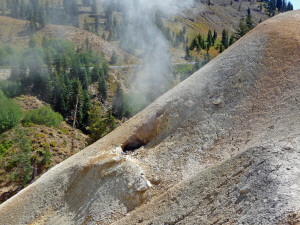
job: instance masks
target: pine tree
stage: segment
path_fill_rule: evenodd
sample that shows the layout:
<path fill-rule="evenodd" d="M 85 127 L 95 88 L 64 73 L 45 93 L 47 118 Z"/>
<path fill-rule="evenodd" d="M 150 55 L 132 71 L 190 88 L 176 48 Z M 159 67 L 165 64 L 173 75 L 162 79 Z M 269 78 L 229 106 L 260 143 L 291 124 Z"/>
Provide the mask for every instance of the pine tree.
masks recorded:
<path fill-rule="evenodd" d="M 289 0 L 287 7 L 287 11 L 292 11 L 293 10 L 293 6 Z"/>
<path fill-rule="evenodd" d="M 268 7 L 268 11 L 270 16 L 273 16 L 275 14 L 276 8 L 276 0 L 269 0 Z"/>
<path fill-rule="evenodd" d="M 248 9 L 248 13 L 246 19 L 246 24 L 248 28 L 248 31 L 254 28 L 253 22 L 254 23 L 251 15 L 251 11 L 249 7 Z"/>
<path fill-rule="evenodd" d="M 222 53 L 224 51 L 224 47 L 223 44 L 221 44 L 219 49 L 219 53 Z"/>
<path fill-rule="evenodd" d="M 239 23 L 239 26 L 235 34 L 235 39 L 237 39 L 237 40 L 246 34 L 249 30 L 249 28 L 244 18 L 242 18 Z"/>
<path fill-rule="evenodd" d="M 45 10 L 41 7 L 37 9 L 39 10 L 38 11 L 36 16 L 37 18 L 37 20 L 40 26 L 40 28 L 44 28 L 46 26 L 47 22 L 46 13 L 45 15 Z"/>
<path fill-rule="evenodd" d="M 114 33 L 113 35 L 113 30 L 111 29 L 110 28 L 109 33 L 107 40 L 110 41 L 114 40 L 113 39 Z"/>
<path fill-rule="evenodd" d="M 89 132 L 88 141 L 88 144 L 91 144 L 95 142 L 105 135 L 110 132 L 116 128 L 116 124 L 114 116 L 112 114 L 112 110 L 111 108 L 105 113 L 104 109 L 100 106 L 99 105 L 95 105 L 89 112 L 89 119 L 90 117 L 89 126 L 86 128 Z"/>
<path fill-rule="evenodd" d="M 207 42 L 206 48 L 207 54 L 209 52 L 210 48 L 210 44 L 208 43 Z"/>
<path fill-rule="evenodd" d="M 214 31 L 213 40 L 212 38 L 213 42 L 213 46 L 214 45 L 217 39 L 218 34 L 217 33 L 215 29 Z"/>
<path fill-rule="evenodd" d="M 207 51 L 207 53 L 204 57 L 203 61 L 201 63 L 201 67 L 207 64 L 211 59 L 211 57 L 209 53 Z"/>
<path fill-rule="evenodd" d="M 95 20 L 95 32 L 98 36 L 99 34 L 99 20 L 98 15 L 96 15 Z"/>
<path fill-rule="evenodd" d="M 278 10 L 278 12 L 282 11 L 283 3 L 283 1 L 281 0 L 277 0 L 276 6 Z"/>
<path fill-rule="evenodd" d="M 282 10 L 280 11 L 285 12 L 287 11 L 287 5 L 286 0 L 282 0 Z"/>
<path fill-rule="evenodd" d="M 196 57 L 195 63 L 193 69 L 193 71 L 198 71 L 201 67 L 201 62 L 199 58 L 200 57 Z"/>
<path fill-rule="evenodd" d="M 24 19 L 25 19 L 25 5 L 24 0 L 21 0 L 19 14 L 19 18 Z"/>
<path fill-rule="evenodd" d="M 207 40 L 207 45 L 209 46 L 208 49 L 211 45 L 212 47 L 213 39 L 211 30 L 208 31 Z"/>
<path fill-rule="evenodd" d="M 105 60 L 102 64 L 101 72 L 106 80 L 107 79 L 109 78 L 109 66 Z"/>
<path fill-rule="evenodd" d="M 192 42 L 189 49 L 192 51 L 196 48 L 194 47 L 198 47 L 199 45 L 196 38 L 192 41 Z"/>
<path fill-rule="evenodd" d="M 15 81 L 20 81 L 21 83 L 21 84 L 23 91 L 27 89 L 28 87 L 26 83 L 27 77 L 27 65 L 25 64 L 25 60 L 23 57 L 21 61 L 20 60 L 19 69 L 19 76 L 17 80 Z M 13 75 L 13 71 L 12 69 L 12 73 L 11 77 Z"/>
<path fill-rule="evenodd" d="M 92 7 L 91 5 L 92 11 L 95 15 L 96 13 L 97 15 L 97 4 L 96 0 L 93 0 L 92 3 Z"/>
<path fill-rule="evenodd" d="M 105 28 L 106 30 L 110 30 L 113 26 L 113 12 L 111 4 L 108 4 L 105 8 L 105 17 L 106 19 L 105 24 Z"/>
<path fill-rule="evenodd" d="M 42 45 L 42 48 L 47 48 L 48 46 L 48 42 L 49 42 L 47 37 L 45 36 L 43 36 L 41 47 Z"/>
<path fill-rule="evenodd" d="M 91 77 L 91 81 L 94 82 L 98 81 L 100 74 L 100 68 L 98 64 L 94 66 L 92 70 Z"/>
<path fill-rule="evenodd" d="M 85 18 L 84 21 L 83 29 L 89 31 L 90 31 L 90 27 L 88 21 L 87 23 L 87 18 Z"/>
<path fill-rule="evenodd" d="M 41 75 L 42 77 L 42 71 L 43 61 L 41 57 L 37 52 L 33 51 L 32 51 L 30 56 L 29 56 L 27 60 L 28 60 L 29 76 L 29 80 L 33 86 L 32 90 L 37 94 L 39 94 L 41 86 L 42 80 Z"/>
<path fill-rule="evenodd" d="M 84 119 L 83 105 L 84 101 L 82 85 L 79 79 L 75 79 L 71 81 L 71 86 L 69 94 L 69 98 L 68 111 L 71 112 L 72 112 L 73 123 L 76 127 L 82 128 L 83 119 Z"/>
<path fill-rule="evenodd" d="M 30 36 L 29 45 L 30 48 L 35 48 L 36 44 L 36 41 L 34 35 L 32 35 Z"/>
<path fill-rule="evenodd" d="M 102 107 L 98 105 L 94 105 L 90 111 L 89 112 L 89 126 L 85 129 L 87 129 L 89 133 L 87 142 L 90 144 L 94 143 L 106 134 L 106 126 L 104 118 L 105 113 L 103 108 Z"/>
<path fill-rule="evenodd" d="M 203 38 L 201 40 L 201 45 L 199 41 L 199 43 L 202 49 L 205 49 L 205 42 Z"/>
<path fill-rule="evenodd" d="M 1 9 L 2 13 L 2 15 L 5 15 L 5 7 L 4 2 L 3 0 L 0 4 Z"/>
<path fill-rule="evenodd" d="M 11 16 L 15 18 L 19 18 L 19 11 L 20 7 L 19 0 L 11 0 L 10 4 L 10 8 Z"/>
<path fill-rule="evenodd" d="M 102 77 L 104 76 L 100 76 L 98 80 L 99 81 L 99 85 L 98 90 L 101 96 L 100 98 L 102 103 L 104 103 L 104 102 L 107 98 L 107 89 L 106 80 Z"/>
<path fill-rule="evenodd" d="M 106 40 L 106 36 L 104 30 L 102 34 L 102 39 Z"/>
<path fill-rule="evenodd" d="M 67 98 L 68 100 L 67 92 L 68 94 L 67 88 L 64 83 L 62 78 L 61 80 L 57 74 L 55 75 L 54 76 L 54 87 L 53 96 L 53 100 L 55 111 L 61 112 L 60 113 L 64 116 L 66 116 L 68 112 L 69 113 L 67 105 L 68 105 L 68 103 Z"/>
<path fill-rule="evenodd" d="M 78 17 L 79 13 L 78 11 L 78 7 L 76 1 L 72 0 L 63 0 L 63 4 L 64 10 L 68 16 L 69 18 L 69 23 L 70 23 L 74 26 L 78 27 L 79 26 Z"/>
<path fill-rule="evenodd" d="M 225 29 L 223 29 L 222 34 L 222 43 L 226 50 L 229 46 L 228 33 L 229 32 Z"/>
<path fill-rule="evenodd" d="M 117 88 L 115 94 L 115 96 L 113 102 L 113 106 L 112 111 L 113 109 L 113 114 L 117 117 L 121 119 L 124 116 L 125 112 L 124 95 L 124 93 L 120 84 L 121 83 L 117 83 Z"/>
<path fill-rule="evenodd" d="M 113 51 L 113 53 L 110 59 L 110 63 L 113 65 L 115 65 L 117 63 L 118 59 L 117 55 L 115 51 Z"/>
<path fill-rule="evenodd" d="M 83 97 L 82 104 L 82 118 L 80 126 L 81 129 L 85 129 L 88 125 L 89 121 L 89 111 L 92 107 L 91 101 L 90 97 L 88 93 L 88 90 L 83 90 L 82 93 L 82 99 Z"/>
<path fill-rule="evenodd" d="M 90 48 L 90 42 L 88 36 L 87 36 L 85 40 L 85 44 L 86 50 L 89 50 Z"/>
<path fill-rule="evenodd" d="M 186 48 L 185 60 L 190 60 L 191 56 L 190 58 L 190 51 L 187 45 Z"/>

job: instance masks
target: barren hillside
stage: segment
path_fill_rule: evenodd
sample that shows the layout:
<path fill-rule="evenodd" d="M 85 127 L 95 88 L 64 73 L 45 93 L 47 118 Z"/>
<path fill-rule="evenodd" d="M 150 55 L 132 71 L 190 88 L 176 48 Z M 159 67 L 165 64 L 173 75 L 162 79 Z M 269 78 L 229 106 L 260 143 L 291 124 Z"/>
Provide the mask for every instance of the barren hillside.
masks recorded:
<path fill-rule="evenodd" d="M 297 213 L 300 209 L 299 152 L 300 122 L 300 50 L 300 10 L 279 15 L 262 23 L 219 56 L 189 78 L 161 97 L 140 113 L 108 135 L 50 170 L 34 183 L 0 206 L 0 224 L 165 224 L 273 224 L 297 221 Z"/>

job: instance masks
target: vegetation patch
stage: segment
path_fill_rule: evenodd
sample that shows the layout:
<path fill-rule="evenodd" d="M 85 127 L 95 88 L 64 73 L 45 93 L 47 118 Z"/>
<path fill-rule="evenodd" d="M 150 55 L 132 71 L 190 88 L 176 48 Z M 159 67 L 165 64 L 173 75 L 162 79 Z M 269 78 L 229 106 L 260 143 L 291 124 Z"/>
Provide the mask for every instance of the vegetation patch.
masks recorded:
<path fill-rule="evenodd" d="M 36 110 L 32 110 L 26 113 L 23 119 L 23 124 L 28 124 L 32 123 L 34 124 L 45 125 L 51 127 L 51 126 L 58 127 L 60 127 L 59 126 L 63 120 L 63 117 L 58 113 L 53 111 L 49 105 L 42 107 L 41 108 Z"/>
<path fill-rule="evenodd" d="M 6 97 L 0 89 L 0 133 L 1 133 L 14 127 L 20 123 L 21 117 L 22 114 L 20 109 L 16 102 L 13 101 L 13 100 L 6 98 Z"/>
<path fill-rule="evenodd" d="M 0 88 L 7 97 L 12 98 L 19 96 L 21 93 L 21 83 L 17 82 L 15 82 L 8 80 L 0 80 Z"/>
<path fill-rule="evenodd" d="M 5 139 L 1 141 L 0 142 L 0 159 L 4 156 L 10 147 L 12 143 L 12 141 Z"/>

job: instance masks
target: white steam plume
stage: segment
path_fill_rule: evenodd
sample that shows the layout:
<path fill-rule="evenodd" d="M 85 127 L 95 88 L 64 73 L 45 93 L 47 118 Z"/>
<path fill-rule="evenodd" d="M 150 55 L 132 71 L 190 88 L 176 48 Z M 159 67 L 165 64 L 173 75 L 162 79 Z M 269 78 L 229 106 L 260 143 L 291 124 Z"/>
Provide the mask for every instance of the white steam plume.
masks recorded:
<path fill-rule="evenodd" d="M 148 103 L 152 101 L 157 97 L 167 90 L 168 77 L 171 63 L 169 52 L 170 46 L 168 42 L 161 31 L 155 23 L 155 17 L 157 10 L 168 16 L 174 15 L 192 4 L 193 0 L 120 0 L 118 1 L 104 0 L 106 4 L 118 3 L 123 12 L 123 20 L 125 20 L 127 25 L 124 29 L 124 36 L 125 40 L 131 40 L 131 43 L 134 43 L 134 48 L 138 49 L 138 51 L 143 59 L 143 66 L 136 74 L 132 83 L 132 89 L 142 94 Z"/>

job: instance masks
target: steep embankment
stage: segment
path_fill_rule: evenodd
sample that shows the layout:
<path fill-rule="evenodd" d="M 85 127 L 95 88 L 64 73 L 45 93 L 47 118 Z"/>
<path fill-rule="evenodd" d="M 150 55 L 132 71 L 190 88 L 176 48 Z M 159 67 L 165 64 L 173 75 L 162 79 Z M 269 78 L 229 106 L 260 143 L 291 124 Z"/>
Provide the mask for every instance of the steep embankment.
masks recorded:
<path fill-rule="evenodd" d="M 50 170 L 37 181 L 0 206 L 0 224 L 106 224 L 114 222 L 119 224 L 150 223 L 156 224 L 169 223 L 194 224 L 200 221 L 204 224 L 216 223 L 251 224 L 272 224 L 284 221 L 290 213 L 300 210 L 299 152 L 300 88 L 300 10 L 279 15 L 261 24 L 247 35 L 199 71 L 157 100 L 143 111 L 113 132 L 89 147 Z"/>

